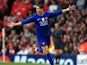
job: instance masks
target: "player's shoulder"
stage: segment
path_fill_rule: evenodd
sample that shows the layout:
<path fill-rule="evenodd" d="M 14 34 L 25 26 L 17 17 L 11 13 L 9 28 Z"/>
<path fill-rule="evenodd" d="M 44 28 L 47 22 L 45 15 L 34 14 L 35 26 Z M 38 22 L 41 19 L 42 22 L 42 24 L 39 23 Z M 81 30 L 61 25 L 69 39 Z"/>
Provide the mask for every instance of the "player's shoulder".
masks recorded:
<path fill-rule="evenodd" d="M 37 14 L 33 14 L 33 16 L 31 18 L 35 19 L 37 16 Z"/>
<path fill-rule="evenodd" d="M 50 13 L 51 12 L 45 12 L 45 15 L 49 17 Z"/>
<path fill-rule="evenodd" d="M 45 12 L 45 14 L 49 14 L 51 12 Z"/>
<path fill-rule="evenodd" d="M 32 16 L 37 17 L 38 17 L 40 16 L 36 13 Z"/>
<path fill-rule="evenodd" d="M 36 12 L 34 15 L 33 13 L 33 16 L 37 16 Z"/>
<path fill-rule="evenodd" d="M 45 14 L 49 16 L 50 15 L 52 15 L 50 14 L 54 12 L 45 12 Z"/>

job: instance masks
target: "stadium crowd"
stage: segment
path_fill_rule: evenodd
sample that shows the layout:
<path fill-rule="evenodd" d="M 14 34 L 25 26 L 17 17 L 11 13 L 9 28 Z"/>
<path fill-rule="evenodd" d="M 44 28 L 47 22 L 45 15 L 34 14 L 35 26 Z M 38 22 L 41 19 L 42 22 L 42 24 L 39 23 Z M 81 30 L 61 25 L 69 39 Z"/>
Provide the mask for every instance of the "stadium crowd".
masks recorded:
<path fill-rule="evenodd" d="M 36 29 L 35 28 L 35 24 L 33 23 L 27 24 L 23 26 L 20 26 L 12 28 L 8 28 L 6 25 L 6 23 L 10 21 L 17 22 L 32 16 L 35 12 L 35 8 L 37 3 L 38 3 L 39 0 L 0 0 L 0 53 L 1 55 L 4 51 L 6 54 L 34 54 L 36 53 L 35 49 L 38 47 L 36 37 L 36 32 L 35 34 Z M 55 29 L 55 23 L 56 23 L 60 24 L 57 26 L 65 32 L 66 33 L 62 36 L 63 35 L 59 36 L 59 40 L 61 40 L 60 45 L 58 45 L 63 47 L 61 48 L 60 46 L 60 48 L 63 52 L 63 54 L 79 54 L 79 48 L 81 43 L 87 40 L 87 0 L 70 0 L 71 3 L 72 1 L 77 7 L 76 11 L 71 11 L 61 15 L 59 15 L 56 17 L 51 18 L 50 20 L 50 24 L 49 26 L 53 37 L 53 33 Z M 44 11 L 54 12 L 59 10 L 60 9 L 68 7 L 69 3 L 69 1 L 68 0 L 45 0 L 44 3 Z M 2 27 L 5 27 L 6 38 L 6 42 L 5 45 L 6 49 L 4 50 L 2 48 Z M 58 37 L 56 36 L 54 35 L 54 37 Z"/>

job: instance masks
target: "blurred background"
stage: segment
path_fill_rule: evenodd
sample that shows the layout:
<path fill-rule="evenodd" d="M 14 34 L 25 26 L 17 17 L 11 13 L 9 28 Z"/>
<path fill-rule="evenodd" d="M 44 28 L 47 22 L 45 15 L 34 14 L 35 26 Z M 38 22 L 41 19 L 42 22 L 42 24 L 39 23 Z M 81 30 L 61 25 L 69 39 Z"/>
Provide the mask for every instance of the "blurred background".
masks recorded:
<path fill-rule="evenodd" d="M 54 39 L 54 43 L 53 46 L 54 44 L 54 48 L 57 43 L 59 45 L 56 52 L 56 49 L 54 49 L 54 51 L 50 52 L 54 54 L 57 53 L 61 55 L 62 54 L 72 55 L 73 54 L 78 54 L 82 53 L 86 54 L 87 52 L 86 48 L 84 50 L 83 46 L 81 49 L 81 45 L 84 43 L 87 43 L 87 0 L 70 0 L 70 3 L 69 0 L 44 0 L 44 11 L 47 12 L 47 11 L 50 12 L 55 12 L 61 9 L 66 8 L 69 6 L 69 3 L 72 4 L 76 5 L 77 8 L 76 11 L 71 11 L 61 15 L 59 15 L 56 17 L 54 17 L 50 19 L 50 25 L 49 25 L 51 33 L 53 34 L 51 35 Z M 4 51 L 6 55 L 7 54 L 37 54 L 35 53 L 40 54 L 42 53 L 38 53 L 37 52 L 34 50 L 38 47 L 36 37 L 36 31 L 35 24 L 33 23 L 27 24 L 23 26 L 20 26 L 12 28 L 8 28 L 6 25 L 6 23 L 10 21 L 15 22 L 22 21 L 22 20 L 32 16 L 32 15 L 36 13 L 35 11 L 36 5 L 37 4 L 39 0 L 0 0 L 0 53 L 1 55 Z M 5 44 L 5 49 L 3 52 L 2 45 L 2 30 L 3 26 L 5 29 L 5 34 L 6 32 L 5 41 L 6 39 Z M 58 30 L 59 34 L 55 34 L 55 30 L 57 30 L 55 29 L 62 30 L 62 34 L 60 30 L 59 32 Z M 54 23 L 58 23 L 57 25 Z"/>

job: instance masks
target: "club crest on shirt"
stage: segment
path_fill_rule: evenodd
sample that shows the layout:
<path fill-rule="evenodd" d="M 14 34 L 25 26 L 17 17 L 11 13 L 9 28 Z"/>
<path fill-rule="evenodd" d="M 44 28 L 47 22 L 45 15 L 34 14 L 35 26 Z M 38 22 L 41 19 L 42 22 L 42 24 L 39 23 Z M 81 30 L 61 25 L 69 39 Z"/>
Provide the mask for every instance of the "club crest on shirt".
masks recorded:
<path fill-rule="evenodd" d="M 49 17 L 45 17 L 46 21 L 48 18 Z"/>
<path fill-rule="evenodd" d="M 42 45 L 45 45 L 45 42 L 42 42 Z"/>

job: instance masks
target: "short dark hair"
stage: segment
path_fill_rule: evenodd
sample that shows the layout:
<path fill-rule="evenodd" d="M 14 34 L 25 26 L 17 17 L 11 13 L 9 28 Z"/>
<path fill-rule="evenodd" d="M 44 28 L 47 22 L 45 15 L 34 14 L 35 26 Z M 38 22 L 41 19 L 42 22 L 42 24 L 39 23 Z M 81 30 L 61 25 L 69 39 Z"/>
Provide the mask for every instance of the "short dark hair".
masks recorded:
<path fill-rule="evenodd" d="M 44 5 L 42 4 L 37 4 L 37 6 L 39 6 L 42 10 L 44 7 Z"/>

